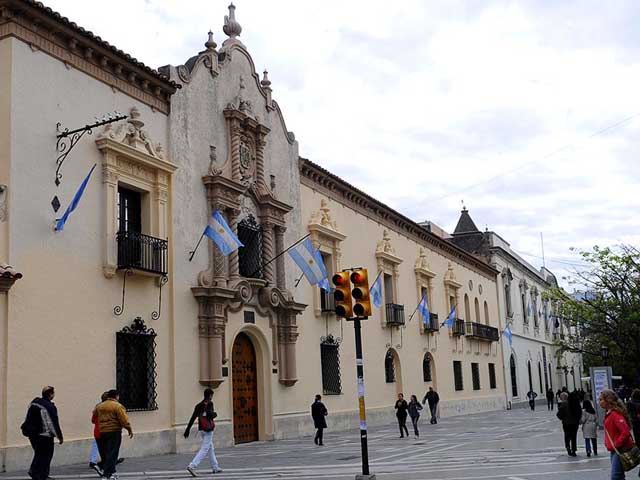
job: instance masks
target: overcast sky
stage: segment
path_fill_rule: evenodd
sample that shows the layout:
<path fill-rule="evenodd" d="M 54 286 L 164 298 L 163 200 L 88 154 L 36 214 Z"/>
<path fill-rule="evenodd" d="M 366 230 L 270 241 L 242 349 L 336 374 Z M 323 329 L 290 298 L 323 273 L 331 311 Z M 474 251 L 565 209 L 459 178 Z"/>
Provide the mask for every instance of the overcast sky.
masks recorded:
<path fill-rule="evenodd" d="M 236 17 L 244 29 L 241 36 L 259 70 L 268 68 L 274 96 L 282 108 L 288 128 L 296 134 L 303 155 L 416 221 L 431 220 L 452 232 L 463 201 L 479 228 L 496 231 L 532 264 L 541 266 L 540 232 L 543 236 L 547 264 L 561 279 L 579 258 L 569 248 L 585 249 L 597 244 L 640 243 L 639 189 L 640 79 L 640 2 L 630 1 L 418 1 L 292 1 L 236 0 Z M 202 48 L 210 28 L 219 46 L 226 37 L 221 31 L 227 2 L 191 0 L 112 0 L 107 4 L 83 0 L 43 0 L 45 4 L 150 66 L 180 65 Z"/>

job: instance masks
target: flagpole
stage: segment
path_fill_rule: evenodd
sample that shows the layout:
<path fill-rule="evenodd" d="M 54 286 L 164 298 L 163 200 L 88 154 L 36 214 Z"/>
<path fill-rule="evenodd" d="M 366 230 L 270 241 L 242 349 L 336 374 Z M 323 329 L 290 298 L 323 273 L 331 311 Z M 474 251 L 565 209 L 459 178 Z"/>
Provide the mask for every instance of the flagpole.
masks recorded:
<path fill-rule="evenodd" d="M 311 233 L 309 233 L 291 245 L 266 263 L 263 264 L 257 269 L 248 276 L 250 278 L 260 271 L 265 267 L 281 256 L 292 248 L 297 245 L 303 241 L 311 235 Z"/>
<path fill-rule="evenodd" d="M 417 305 L 415 309 L 409 318 L 408 322 L 406 323 L 410 323 L 410 322 L 417 311 L 419 306 L 422 301 L 422 298 L 419 303 Z"/>
<path fill-rule="evenodd" d="M 299 284 L 304 275 L 304 271 L 296 281 L 294 285 L 294 289 L 295 287 L 296 289 Z"/>
<path fill-rule="evenodd" d="M 189 262 L 191 262 L 202 240 L 204 236 L 204 230 L 194 250 L 190 252 Z"/>

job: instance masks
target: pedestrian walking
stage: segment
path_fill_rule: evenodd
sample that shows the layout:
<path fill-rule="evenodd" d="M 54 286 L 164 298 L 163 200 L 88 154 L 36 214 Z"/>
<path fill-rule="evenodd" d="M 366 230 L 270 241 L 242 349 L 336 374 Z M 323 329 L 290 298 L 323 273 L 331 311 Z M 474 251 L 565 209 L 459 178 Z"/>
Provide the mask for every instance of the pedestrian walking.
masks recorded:
<path fill-rule="evenodd" d="M 124 406 L 119 401 L 120 396 L 118 390 L 112 389 L 107 392 L 107 399 L 95 408 L 100 434 L 100 441 L 98 445 L 102 449 L 101 454 L 103 466 L 103 476 L 107 479 L 113 480 L 117 479 L 116 470 L 116 466 L 122 439 L 122 429 L 128 430 L 129 438 L 133 438 L 133 431 Z"/>
<path fill-rule="evenodd" d="M 640 443 L 640 389 L 634 389 L 631 394 L 629 402 L 627 404 L 627 408 L 632 424 L 632 428 L 633 434 L 636 444 Z"/>
<path fill-rule="evenodd" d="M 560 404 L 560 396 L 562 392 L 561 389 L 558 389 L 555 395 L 556 397 L 556 403 Z"/>
<path fill-rule="evenodd" d="M 567 395 L 567 400 L 561 402 L 558 406 L 557 418 L 561 420 L 564 434 L 564 439 L 565 447 L 569 456 L 577 456 L 576 452 L 577 448 L 577 433 L 582 415 L 582 409 L 576 392 L 573 392 Z M 564 391 L 561 398 L 567 393 Z"/>
<path fill-rule="evenodd" d="M 21 427 L 21 431 L 29 440 L 34 451 L 34 456 L 28 474 L 34 480 L 48 480 L 50 471 L 50 466 L 54 452 L 54 437 L 58 438 L 59 444 L 63 444 L 63 435 L 59 423 L 57 408 L 53 402 L 55 395 L 55 390 L 53 386 L 45 386 L 42 390 L 42 397 L 37 397 L 33 399 L 28 408 L 25 420 Z"/>
<path fill-rule="evenodd" d="M 553 411 L 554 409 L 554 401 L 555 395 L 552 389 L 550 388 L 549 388 L 546 393 L 546 397 L 547 401 L 548 411 Z"/>
<path fill-rule="evenodd" d="M 406 423 L 408 409 L 408 405 L 401 392 L 398 395 L 398 399 L 395 404 L 396 414 L 400 431 L 400 438 L 404 438 L 406 432 L 407 439 L 409 435 Z"/>
<path fill-rule="evenodd" d="M 215 454 L 214 441 L 215 418 L 217 417 L 212 401 L 213 391 L 210 387 L 204 390 L 204 396 L 203 400 L 196 404 L 191 417 L 184 432 L 184 439 L 189 437 L 191 427 L 197 418 L 198 421 L 198 432 L 201 437 L 201 445 L 199 450 L 187 467 L 187 471 L 194 477 L 198 476 L 196 470 L 201 461 L 208 455 L 212 473 L 216 474 L 222 472 Z"/>
<path fill-rule="evenodd" d="M 532 411 L 535 411 L 535 400 L 537 397 L 538 396 L 537 393 L 532 390 L 530 390 L 526 395 L 529 400 L 529 405 Z"/>
<path fill-rule="evenodd" d="M 591 457 L 591 453 L 593 450 L 594 455 L 597 456 L 597 434 L 596 413 L 592 403 L 588 400 L 583 400 L 583 410 L 580 422 L 582 429 L 587 457 Z"/>
<path fill-rule="evenodd" d="M 434 387 L 429 387 L 428 391 L 425 395 L 423 399 L 422 404 L 428 403 L 431 415 L 430 424 L 437 424 L 437 409 L 439 401 L 439 396 L 437 392 L 432 388 Z"/>
<path fill-rule="evenodd" d="M 311 407 L 311 414 L 314 422 L 314 426 L 317 430 L 314 439 L 314 444 L 321 446 L 323 445 L 323 430 L 327 428 L 326 420 L 325 418 L 328 414 L 327 408 L 325 406 L 321 401 L 321 395 L 317 394 L 315 397 L 315 400 Z"/>
<path fill-rule="evenodd" d="M 623 467 L 617 452 L 624 452 L 632 448 L 634 444 L 630 428 L 631 420 L 627 411 L 623 403 L 614 391 L 606 389 L 600 393 L 599 400 L 599 405 L 606 411 L 605 415 L 604 424 L 605 436 L 604 440 L 606 449 L 610 452 L 611 463 L 610 480 L 625 480 L 625 473 Z"/>
<path fill-rule="evenodd" d="M 94 425 L 93 430 L 94 440 L 93 440 L 89 458 L 89 467 L 97 472 L 101 478 L 103 474 L 102 470 L 103 466 L 103 453 L 99 444 L 100 440 L 100 434 L 98 418 L 95 408 L 92 412 L 91 422 Z M 95 405 L 97 406 L 102 402 L 106 401 L 107 397 L 107 392 L 104 392 L 101 397 L 101 402 Z M 100 453 L 100 461 L 98 461 L 98 456 Z"/>
<path fill-rule="evenodd" d="M 420 416 L 420 410 L 422 410 L 422 406 L 415 395 L 411 395 L 409 404 L 408 405 L 408 412 L 412 422 L 415 436 L 419 437 L 418 425 L 418 421 Z"/>

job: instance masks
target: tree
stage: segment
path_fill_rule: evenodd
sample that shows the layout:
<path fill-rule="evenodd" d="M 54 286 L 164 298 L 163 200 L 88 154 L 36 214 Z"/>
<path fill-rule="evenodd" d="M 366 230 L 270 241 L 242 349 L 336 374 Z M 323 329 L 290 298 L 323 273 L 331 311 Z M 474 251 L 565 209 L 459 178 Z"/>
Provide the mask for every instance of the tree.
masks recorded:
<path fill-rule="evenodd" d="M 640 384 L 640 250 L 630 245 L 623 245 L 613 248 L 595 246 L 592 251 L 581 251 L 582 260 L 589 266 L 580 271 L 576 271 L 571 283 L 581 290 L 571 295 L 559 289 L 549 292 L 548 297 L 557 304 L 556 316 L 571 327 L 564 339 L 556 342 L 562 351 L 567 351 L 583 353 L 585 365 L 603 365 L 602 345 L 609 347 L 608 364 L 613 367 L 614 373 L 622 375 L 625 384 Z"/>

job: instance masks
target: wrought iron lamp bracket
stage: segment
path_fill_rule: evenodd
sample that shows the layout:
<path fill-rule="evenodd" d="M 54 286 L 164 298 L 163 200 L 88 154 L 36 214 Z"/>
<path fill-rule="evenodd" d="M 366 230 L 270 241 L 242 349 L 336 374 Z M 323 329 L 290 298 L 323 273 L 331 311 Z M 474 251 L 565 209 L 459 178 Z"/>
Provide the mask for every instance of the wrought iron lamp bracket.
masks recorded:
<path fill-rule="evenodd" d="M 168 282 L 168 278 L 167 275 L 164 275 L 158 279 L 159 287 L 159 289 L 158 310 L 152 312 L 151 317 L 152 320 L 157 320 L 160 318 L 161 314 L 161 309 L 162 289 L 163 285 L 164 285 Z"/>
<path fill-rule="evenodd" d="M 70 152 L 83 136 L 87 133 L 91 135 L 94 128 L 122 120 L 127 118 L 127 116 L 118 112 L 114 112 L 106 115 L 92 123 L 80 128 L 69 131 L 69 128 L 61 129 L 62 125 L 59 121 L 56 125 L 56 130 L 58 133 L 56 136 L 56 152 L 59 154 L 56 160 L 55 185 L 60 186 L 62 175 L 60 171 L 63 164 Z"/>
<path fill-rule="evenodd" d="M 126 281 L 127 276 L 132 276 L 134 273 L 132 269 L 128 269 L 124 271 L 123 279 L 122 300 L 121 305 L 116 305 L 113 309 L 113 311 L 116 316 L 120 316 L 124 312 L 125 304 Z"/>

